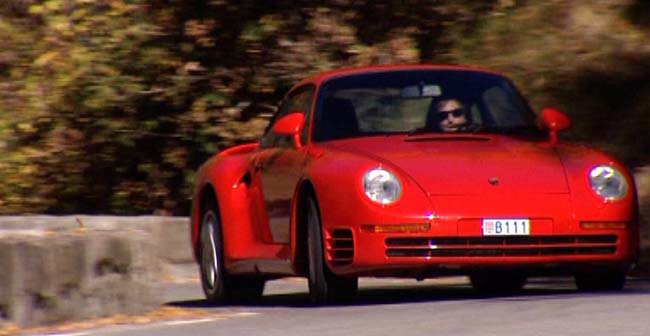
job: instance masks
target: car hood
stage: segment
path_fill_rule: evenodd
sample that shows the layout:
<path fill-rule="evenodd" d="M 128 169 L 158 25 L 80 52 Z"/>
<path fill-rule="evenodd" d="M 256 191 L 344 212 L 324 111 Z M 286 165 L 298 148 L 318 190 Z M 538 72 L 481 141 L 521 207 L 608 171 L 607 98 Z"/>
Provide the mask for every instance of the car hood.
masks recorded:
<path fill-rule="evenodd" d="M 437 135 L 408 138 L 401 136 L 357 138 L 330 143 L 336 149 L 369 157 L 394 168 L 400 173 L 408 176 L 413 180 L 430 196 L 441 195 L 461 195 L 507 193 L 511 194 L 544 193 L 568 193 L 567 179 L 560 159 L 553 146 L 543 142 L 530 141 L 504 136 L 488 136 L 466 135 L 456 136 Z"/>

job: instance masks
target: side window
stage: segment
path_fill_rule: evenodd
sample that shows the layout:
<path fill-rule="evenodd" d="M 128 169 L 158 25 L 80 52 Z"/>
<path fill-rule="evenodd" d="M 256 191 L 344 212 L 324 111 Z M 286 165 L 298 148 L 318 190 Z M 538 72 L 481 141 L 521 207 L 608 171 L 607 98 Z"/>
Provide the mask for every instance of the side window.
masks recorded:
<path fill-rule="evenodd" d="M 307 137 L 307 132 L 306 128 L 311 110 L 314 92 L 314 85 L 309 85 L 298 88 L 291 92 L 283 102 L 267 128 L 260 142 L 260 146 L 264 148 L 273 147 L 293 147 L 293 140 L 289 137 L 283 136 L 279 136 L 273 133 L 272 128 L 275 122 L 287 114 L 294 111 L 304 111 L 305 115 L 305 126 L 301 135 L 301 138 L 304 144 Z"/>

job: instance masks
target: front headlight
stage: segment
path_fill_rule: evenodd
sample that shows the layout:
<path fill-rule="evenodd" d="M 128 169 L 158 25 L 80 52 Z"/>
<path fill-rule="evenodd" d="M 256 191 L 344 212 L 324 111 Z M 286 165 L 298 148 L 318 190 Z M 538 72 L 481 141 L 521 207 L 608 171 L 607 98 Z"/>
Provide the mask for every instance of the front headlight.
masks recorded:
<path fill-rule="evenodd" d="M 384 169 L 380 168 L 369 170 L 363 177 L 363 186 L 366 196 L 375 202 L 382 204 L 389 204 L 395 202 L 400 197 L 402 190 L 400 182 L 396 176 Z"/>
<path fill-rule="evenodd" d="M 592 190 L 597 194 L 606 200 L 617 200 L 622 198 L 626 195 L 628 188 L 628 184 L 623 174 L 612 166 L 600 165 L 591 169 L 589 173 L 589 180 Z"/>

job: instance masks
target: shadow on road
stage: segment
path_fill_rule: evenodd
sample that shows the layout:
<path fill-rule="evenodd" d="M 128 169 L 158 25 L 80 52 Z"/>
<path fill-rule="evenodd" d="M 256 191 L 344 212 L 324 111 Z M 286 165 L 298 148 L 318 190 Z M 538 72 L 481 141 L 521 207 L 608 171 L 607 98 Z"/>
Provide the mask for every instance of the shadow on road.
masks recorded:
<path fill-rule="evenodd" d="M 499 295 L 491 295 L 479 293 L 472 289 L 469 284 L 447 285 L 434 284 L 430 285 L 423 285 L 419 284 L 410 286 L 403 284 L 365 287 L 361 287 L 357 296 L 343 302 L 338 303 L 332 306 L 360 306 L 408 303 L 490 299 L 521 301 L 538 300 L 542 297 L 546 299 L 557 297 L 559 299 L 574 296 L 635 295 L 650 295 L 650 278 L 629 278 L 624 291 L 590 293 L 578 292 L 575 287 L 572 279 L 540 278 L 532 278 L 527 284 L 524 289 L 516 293 Z M 307 292 L 294 292 L 296 293 L 266 294 L 260 301 L 248 304 L 238 304 L 239 306 L 252 307 L 312 307 Z M 204 300 L 169 301 L 166 305 L 185 308 L 213 308 Z"/>

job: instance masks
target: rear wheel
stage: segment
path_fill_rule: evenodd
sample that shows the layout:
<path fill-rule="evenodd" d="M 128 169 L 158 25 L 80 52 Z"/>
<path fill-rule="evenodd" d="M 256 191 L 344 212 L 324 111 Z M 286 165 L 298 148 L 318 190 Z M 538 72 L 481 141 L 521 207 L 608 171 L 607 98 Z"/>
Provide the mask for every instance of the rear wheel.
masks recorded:
<path fill-rule="evenodd" d="M 619 269 L 593 269 L 591 270 L 584 270 L 576 274 L 575 277 L 576 287 L 581 291 L 614 291 L 623 290 L 626 278 L 626 271 Z"/>
<path fill-rule="evenodd" d="M 202 215 L 200 243 L 201 245 L 201 258 L 200 267 L 202 287 L 207 301 L 212 304 L 221 304 L 225 303 L 226 295 L 225 277 L 223 265 L 222 247 L 222 240 L 219 219 L 213 207 L 206 207 Z"/>
<path fill-rule="evenodd" d="M 514 271 L 492 271 L 488 272 L 481 272 L 470 275 L 471 283 L 474 289 L 482 293 L 495 294 L 505 294 L 514 293 L 521 290 L 525 284 L 527 279 L 527 275 Z"/>
<path fill-rule="evenodd" d="M 308 258 L 309 268 L 308 278 L 310 297 L 312 303 L 318 305 L 342 301 L 353 298 L 357 294 L 358 288 L 358 279 L 355 277 L 344 277 L 338 276 L 331 272 L 325 262 L 322 233 L 319 210 L 314 199 L 310 198 L 307 203 Z"/>
<path fill-rule="evenodd" d="M 224 268 L 223 249 L 223 240 L 221 232 L 221 225 L 216 208 L 216 204 L 212 203 L 203 210 L 200 241 L 201 245 L 201 252 L 200 267 L 202 287 L 207 301 L 212 304 L 220 304 L 246 302 L 253 302 L 257 300 L 262 296 L 265 284 L 265 279 L 253 276 L 233 276 L 228 274 Z"/>

